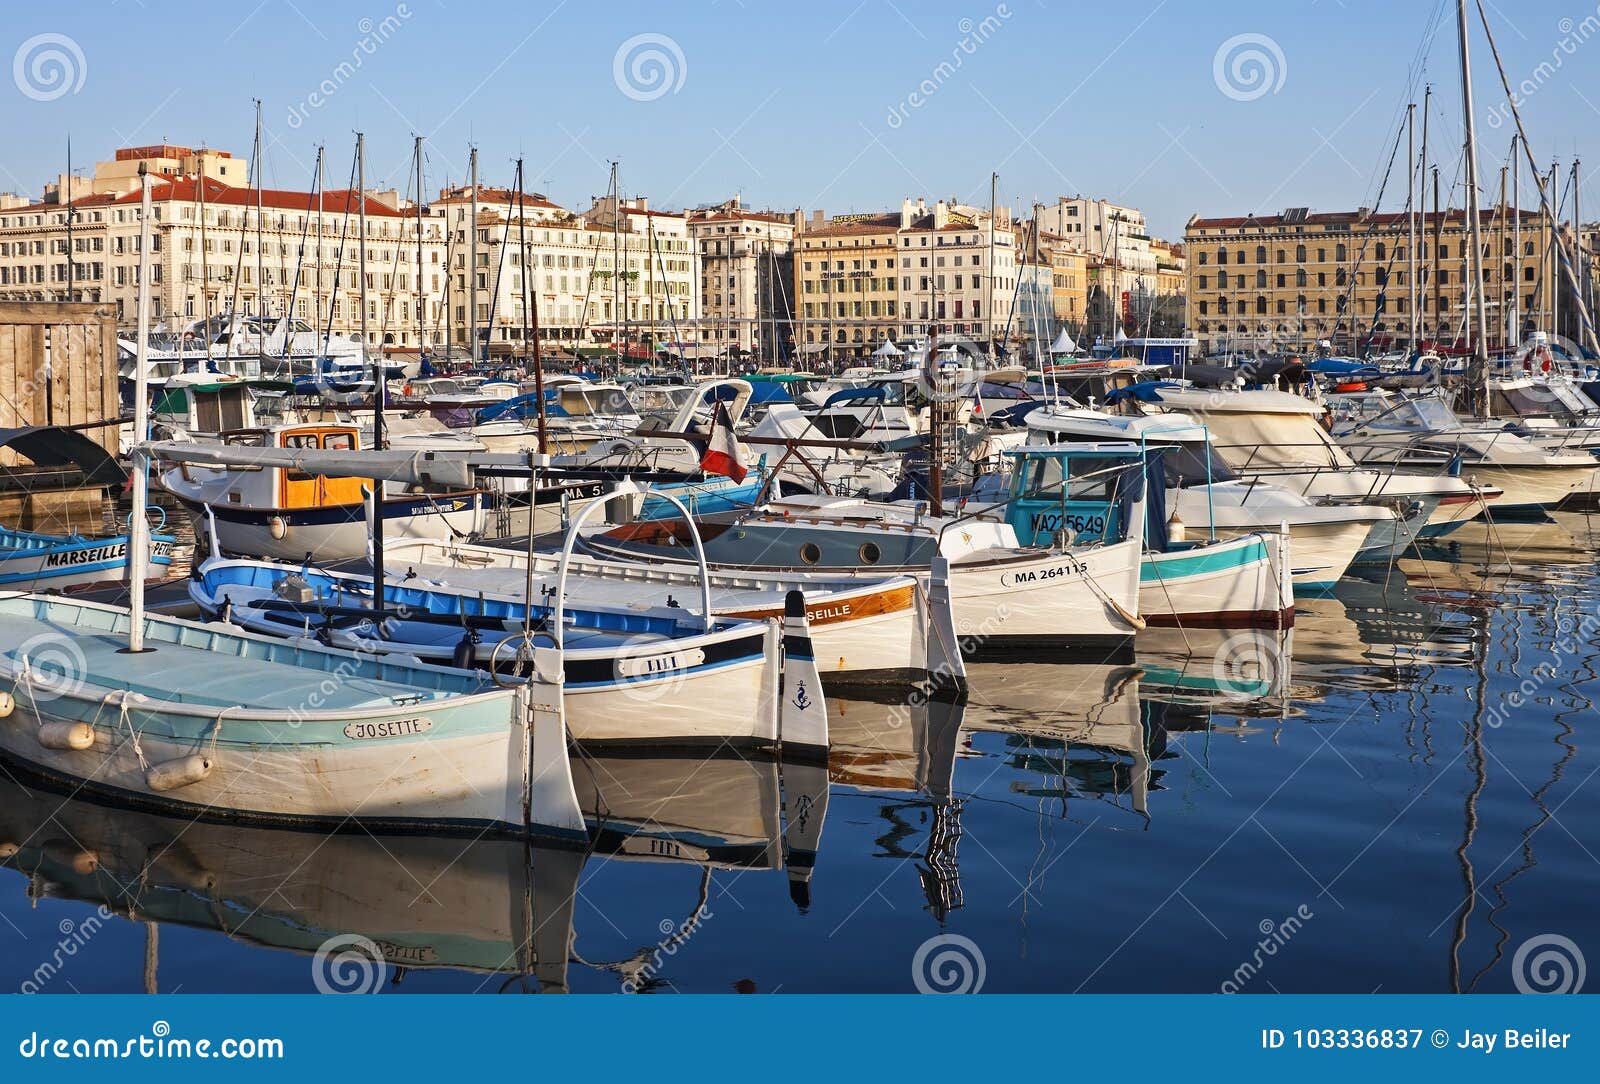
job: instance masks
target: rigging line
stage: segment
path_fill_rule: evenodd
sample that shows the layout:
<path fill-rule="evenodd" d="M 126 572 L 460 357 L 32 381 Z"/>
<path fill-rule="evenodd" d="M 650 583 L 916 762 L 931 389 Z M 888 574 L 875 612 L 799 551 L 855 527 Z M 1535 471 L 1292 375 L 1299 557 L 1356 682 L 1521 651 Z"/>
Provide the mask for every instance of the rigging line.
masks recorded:
<path fill-rule="evenodd" d="M 347 187 L 333 278 L 329 293 L 328 312 L 323 339 L 322 354 L 326 357 L 330 344 L 334 312 L 338 305 L 338 292 L 340 288 L 344 261 L 345 248 L 351 214 L 351 206 L 354 201 L 357 176 L 357 154 L 353 152 L 350 178 Z"/>
<path fill-rule="evenodd" d="M 1368 230 L 1364 236 L 1350 278 L 1344 298 L 1344 308 L 1350 315 L 1352 332 L 1356 327 L 1353 305 L 1360 268 L 1364 264 L 1366 251 L 1372 242 L 1373 230 Z M 1405 126 L 1403 122 L 1398 126 L 1385 171 L 1371 213 L 1375 217 L 1381 206 L 1405 130 Z M 1336 317 L 1330 336 L 1330 341 L 1337 339 L 1340 329 L 1344 322 L 1344 313 L 1336 313 Z"/>
<path fill-rule="evenodd" d="M 283 344 L 280 357 L 285 362 L 292 378 L 291 341 L 293 313 L 298 294 L 312 215 L 317 213 L 315 209 L 317 199 L 320 195 L 322 155 L 324 151 L 319 147 L 313 174 L 312 190 L 308 195 L 307 212 L 303 220 L 293 282 L 283 316 L 284 324 Z"/>
<path fill-rule="evenodd" d="M 488 339 L 492 341 L 492 331 L 498 307 L 501 281 L 504 274 L 511 222 L 509 210 L 504 219 L 502 235 L 496 257 L 496 266 L 495 275 L 486 327 Z"/>

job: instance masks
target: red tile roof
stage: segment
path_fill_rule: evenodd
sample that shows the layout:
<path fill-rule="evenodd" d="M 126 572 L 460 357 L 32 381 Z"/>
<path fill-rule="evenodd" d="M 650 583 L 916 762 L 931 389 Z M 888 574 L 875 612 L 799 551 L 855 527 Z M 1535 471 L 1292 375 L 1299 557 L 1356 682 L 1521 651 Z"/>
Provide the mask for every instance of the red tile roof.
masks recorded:
<path fill-rule="evenodd" d="M 1202 218 L 1191 219 L 1187 229 L 1236 229 L 1250 227 L 1273 229 L 1291 225 L 1339 226 L 1366 223 L 1381 225 L 1405 224 L 1407 215 L 1404 211 L 1375 214 L 1370 212 L 1344 211 L 1315 213 L 1299 217 L 1284 215 Z M 1418 218 L 1430 227 L 1442 218 L 1445 224 L 1466 222 L 1465 211 L 1457 209 L 1439 213 L 1427 212 L 1419 213 Z M 1480 221 L 1486 224 L 1498 220 L 1500 212 L 1492 208 L 1482 208 L 1480 212 Z M 1538 220 L 1540 216 L 1537 211 L 1522 210 L 1523 221 Z"/>
<path fill-rule="evenodd" d="M 255 189 L 231 187 L 213 179 L 205 179 L 205 200 L 208 205 L 254 207 L 259 199 Z M 259 200 L 264 209 L 315 211 L 319 201 L 314 193 L 279 190 L 261 190 Z M 159 202 L 198 202 L 200 197 L 199 180 L 191 176 L 152 184 L 152 200 Z M 321 199 L 322 211 L 331 214 L 359 211 L 362 201 L 347 189 L 324 192 Z M 368 196 L 364 201 L 368 216 L 387 217 L 404 217 L 403 213 Z M 135 191 L 116 198 L 115 203 L 135 204 L 141 201 L 141 193 Z"/>

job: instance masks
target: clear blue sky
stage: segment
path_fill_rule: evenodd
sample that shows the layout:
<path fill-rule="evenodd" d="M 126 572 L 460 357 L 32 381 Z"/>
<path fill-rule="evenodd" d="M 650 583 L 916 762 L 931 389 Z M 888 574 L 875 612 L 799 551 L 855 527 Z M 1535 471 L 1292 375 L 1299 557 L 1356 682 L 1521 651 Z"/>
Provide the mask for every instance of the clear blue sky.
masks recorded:
<path fill-rule="evenodd" d="M 166 141 L 249 152 L 253 96 L 264 99 L 267 185 L 304 189 L 317 142 L 329 144 L 330 188 L 345 183 L 354 129 L 368 133 L 369 181 L 402 187 L 413 132 L 429 137 L 426 187 L 463 179 L 468 142 L 479 145 L 485 182 L 507 184 L 516 155 L 527 157 L 530 186 L 571 207 L 606 189 L 607 160 L 620 158 L 624 190 L 675 208 L 742 194 L 756 206 L 821 208 L 831 213 L 885 208 L 917 193 L 987 203 L 990 170 L 999 171 L 1001 200 L 1015 207 L 1079 192 L 1143 206 L 1157 235 L 1177 236 L 1190 213 L 1227 214 L 1370 204 L 1409 89 L 1431 79 L 1439 93 L 1435 128 L 1448 182 L 1460 138 L 1453 2 L 1436 0 L 1127 0 L 1120 2 L 881 0 L 773 4 L 744 0 L 691 4 L 592 2 L 491 4 L 466 0 L 237 0 L 103 0 L 95 4 L 23 5 L 8 13 L 0 45 L 14 78 L 0 81 L 0 188 L 35 194 L 62 169 L 68 132 L 81 165 L 124 145 Z M 1513 82 L 1537 81 L 1524 109 L 1539 161 L 1569 160 L 1600 127 L 1600 19 L 1595 0 L 1491 0 L 1489 12 Z M 1488 117 L 1502 97 L 1481 31 L 1473 37 L 1484 170 L 1496 174 L 1512 130 Z M 1237 36 L 1238 75 L 1217 50 Z M 1432 16 L 1444 17 L 1430 49 L 1421 51 Z M 1586 208 L 1600 210 L 1600 186 L 1585 186 Z"/>

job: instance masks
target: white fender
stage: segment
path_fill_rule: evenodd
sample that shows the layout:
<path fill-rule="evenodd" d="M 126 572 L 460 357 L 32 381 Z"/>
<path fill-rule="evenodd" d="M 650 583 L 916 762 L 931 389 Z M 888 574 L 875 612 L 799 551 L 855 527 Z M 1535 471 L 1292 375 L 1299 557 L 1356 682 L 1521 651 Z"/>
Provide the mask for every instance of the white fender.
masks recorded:
<path fill-rule="evenodd" d="M 195 754 L 151 765 L 146 772 L 146 783 L 153 791 L 164 792 L 194 784 L 208 778 L 213 766 L 212 758 L 201 754 Z"/>
<path fill-rule="evenodd" d="M 15 700 L 11 693 L 7 692 L 0 692 L 0 719 L 9 717 L 15 711 Z"/>
<path fill-rule="evenodd" d="M 785 753 L 810 750 L 825 755 L 829 744 L 827 715 L 821 677 L 816 665 L 806 616 L 804 594 L 797 589 L 786 594 L 783 639 L 783 672 L 779 719 L 779 741 Z"/>
<path fill-rule="evenodd" d="M 95 732 L 92 726 L 83 722 L 61 721 L 52 721 L 41 724 L 38 730 L 38 741 L 46 748 L 64 751 L 83 751 L 91 748 L 95 741 Z"/>

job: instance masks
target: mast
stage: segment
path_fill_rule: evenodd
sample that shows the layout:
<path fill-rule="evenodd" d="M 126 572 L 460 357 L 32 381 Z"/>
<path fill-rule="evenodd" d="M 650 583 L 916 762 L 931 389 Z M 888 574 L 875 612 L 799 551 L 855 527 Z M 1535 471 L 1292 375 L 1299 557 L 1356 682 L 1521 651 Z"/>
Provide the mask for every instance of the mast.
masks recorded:
<path fill-rule="evenodd" d="M 1505 286 L 1505 250 L 1507 239 L 1506 209 L 1508 165 L 1501 165 L 1500 170 L 1500 177 L 1495 250 L 1500 276 L 1500 288 L 1497 294 L 1499 301 L 1499 312 L 1497 320 L 1501 350 L 1505 349 L 1509 337 L 1505 324 L 1506 315 L 1508 311 Z"/>
<path fill-rule="evenodd" d="M 986 296 L 985 309 L 988 331 L 987 353 L 993 363 L 995 347 L 993 338 L 994 304 L 995 239 L 998 173 L 994 170 L 991 174 L 991 192 L 986 282 Z"/>
<path fill-rule="evenodd" d="M 150 542 L 147 515 L 148 493 L 148 455 L 142 446 L 148 435 L 148 337 L 150 277 L 149 256 L 151 241 L 150 223 L 152 214 L 150 179 L 145 165 L 142 161 L 139 168 L 141 195 L 140 209 L 139 257 L 136 311 L 137 326 L 134 407 L 134 430 L 137 441 L 132 463 L 132 507 L 129 522 L 128 565 L 130 600 L 127 653 L 139 653 L 145 650 L 143 642 L 145 603 L 144 591 Z"/>
<path fill-rule="evenodd" d="M 1557 187 L 1558 161 L 1552 160 L 1549 174 L 1548 189 L 1552 198 L 1548 230 L 1547 259 L 1549 267 L 1549 279 L 1550 287 L 1547 292 L 1550 299 L 1551 314 L 1550 333 L 1559 336 L 1560 328 L 1561 291 L 1559 287 L 1561 258 L 1559 238 L 1560 220 L 1560 195 Z"/>
<path fill-rule="evenodd" d="M 1432 280 L 1434 300 L 1434 321 L 1436 338 L 1443 334 L 1445 327 L 1442 313 L 1443 291 L 1440 279 L 1441 260 L 1440 255 L 1440 248 L 1443 232 L 1443 218 L 1440 207 L 1440 181 L 1439 168 L 1435 164 L 1432 168 L 1433 217 Z"/>
<path fill-rule="evenodd" d="M 1513 267 L 1515 276 L 1512 293 L 1512 326 L 1516 339 L 1515 346 L 1520 347 L 1524 338 L 1521 305 L 1522 258 L 1522 247 L 1521 232 L 1522 222 L 1520 192 L 1521 160 L 1517 153 L 1520 135 L 1512 134 L 1511 154 L 1513 167 L 1512 200 L 1514 207 L 1513 246 L 1514 252 Z"/>
<path fill-rule="evenodd" d="M 69 133 L 67 137 L 67 149 L 66 153 L 67 169 L 65 180 L 67 188 L 66 201 L 66 246 L 68 277 L 67 298 L 69 302 L 76 302 L 75 276 L 76 264 L 73 245 L 73 227 L 74 219 L 71 138 Z"/>
<path fill-rule="evenodd" d="M 1420 155 L 1417 165 L 1419 184 L 1425 187 L 1429 174 L 1429 139 L 1432 87 L 1429 83 L 1425 87 Z M 1427 194 L 1424 189 L 1419 198 L 1419 202 L 1424 209 L 1419 217 L 1418 244 L 1423 243 L 1427 232 L 1428 220 L 1426 209 Z M 1425 311 L 1427 307 L 1427 292 L 1421 289 L 1419 283 L 1419 300 Z M 1418 322 L 1422 335 L 1426 334 L 1426 321 L 1419 316 Z M 1438 211 L 1437 184 L 1435 180 L 1434 213 Z M 1436 325 L 1438 318 L 1437 305 L 1434 306 L 1434 314 Z M 1439 238 L 1435 235 L 1435 249 Z M 1432 274 L 1436 277 L 1436 265 Z M 1437 258 L 1435 250 L 1434 256 L 1435 262 Z M 1438 289 L 1435 281 L 1434 288 Z"/>
<path fill-rule="evenodd" d="M 1415 116 L 1416 106 L 1414 102 L 1407 106 L 1408 160 L 1407 229 L 1408 274 L 1410 322 L 1410 350 L 1414 355 L 1418 350 L 1418 291 L 1416 277 L 1416 246 L 1417 242 L 1416 187 L 1418 165 L 1415 144 Z"/>
<path fill-rule="evenodd" d="M 256 241 L 257 271 L 256 282 L 259 305 L 258 340 L 258 375 L 265 375 L 266 365 L 266 337 L 267 295 L 264 275 L 263 220 L 261 122 L 261 99 L 255 99 L 256 121 L 253 153 L 255 157 L 254 168 L 257 236 Z M 285 355 L 287 360 L 287 333 L 285 339 Z"/>
<path fill-rule="evenodd" d="M 1583 244 L 1580 193 L 1580 160 L 1575 157 L 1571 166 L 1571 183 L 1573 195 L 1572 216 L 1575 262 L 1573 270 L 1575 279 L 1574 286 L 1580 325 L 1587 320 L 1589 312 L 1586 284 L 1585 249 Z M 1580 326 L 1577 337 L 1582 338 L 1586 329 Z"/>
<path fill-rule="evenodd" d="M 424 269 L 424 250 L 423 231 L 424 227 L 422 150 L 423 136 L 415 136 L 414 151 L 415 158 L 416 210 L 416 248 L 417 268 L 415 296 L 417 309 L 418 345 L 419 369 L 425 348 L 426 322 L 425 318 L 426 300 L 423 283 Z"/>
<path fill-rule="evenodd" d="M 531 354 L 534 373 L 537 414 L 537 430 L 540 454 L 548 454 L 548 438 L 538 320 L 537 293 L 533 285 L 533 269 L 528 248 L 526 229 L 524 161 L 518 158 L 516 170 L 519 243 L 522 264 L 523 338 L 525 346 L 530 340 L 530 317 L 531 321 Z"/>
<path fill-rule="evenodd" d="M 319 145 L 317 153 L 315 176 L 317 192 L 316 213 L 316 253 L 314 262 L 313 309 L 318 327 L 323 326 L 321 310 L 321 265 L 323 257 L 323 229 L 325 174 L 325 146 Z M 327 344 L 325 339 L 319 351 L 319 357 L 326 354 Z M 313 368 L 317 367 L 320 359 L 313 359 Z M 328 326 L 331 335 L 331 322 Z"/>
<path fill-rule="evenodd" d="M 207 231 L 206 182 L 204 171 L 204 158 L 202 153 L 200 170 L 197 177 L 200 229 L 202 274 L 202 283 L 201 316 L 206 355 L 205 371 L 210 372 L 213 366 L 212 343 L 212 326 L 210 322 L 209 262 Z M 182 349 L 182 338 L 180 337 L 180 352 Z"/>
<path fill-rule="evenodd" d="M 620 273 L 620 193 L 617 162 L 613 161 L 611 165 L 611 192 L 613 203 L 613 272 L 612 276 L 614 317 L 613 328 L 613 339 L 616 357 L 615 361 L 617 376 L 621 375 L 624 324 L 622 319 Z"/>
<path fill-rule="evenodd" d="M 1473 361 L 1469 376 L 1479 417 L 1488 417 L 1488 398 L 1487 311 L 1485 298 L 1476 152 L 1476 138 L 1467 21 L 1466 0 L 1457 0 L 1459 47 L 1463 112 L 1466 198 L 1471 254 L 1472 287 L 1478 335 L 1473 345 Z"/>
<path fill-rule="evenodd" d="M 357 161 L 357 190 L 354 195 L 359 201 L 359 224 L 358 259 L 360 287 L 360 327 L 364 357 L 368 349 L 367 268 L 367 238 L 368 234 L 364 171 L 364 133 L 357 132 L 356 137 Z M 381 479 L 371 479 L 373 604 L 374 612 L 380 619 L 385 609 L 383 561 L 383 539 L 384 485 Z M 384 409 L 386 394 L 386 376 L 381 349 L 373 362 L 373 449 L 380 450 L 385 446 Z"/>
<path fill-rule="evenodd" d="M 478 235 L 476 223 L 478 214 L 478 152 L 475 146 L 470 149 L 469 161 L 470 205 L 468 231 L 468 295 L 470 347 L 469 351 L 474 367 L 478 361 L 479 342 L 477 286 L 477 255 Z"/>

